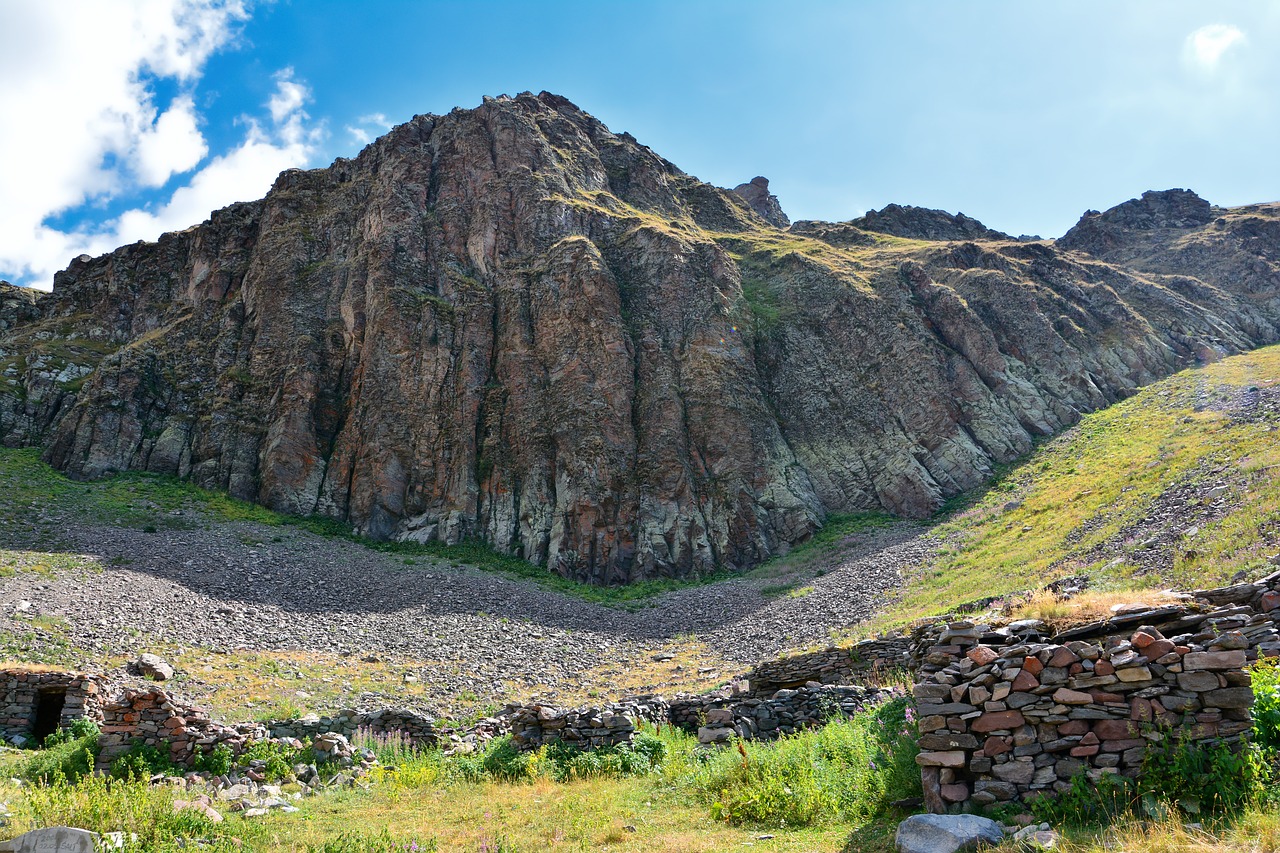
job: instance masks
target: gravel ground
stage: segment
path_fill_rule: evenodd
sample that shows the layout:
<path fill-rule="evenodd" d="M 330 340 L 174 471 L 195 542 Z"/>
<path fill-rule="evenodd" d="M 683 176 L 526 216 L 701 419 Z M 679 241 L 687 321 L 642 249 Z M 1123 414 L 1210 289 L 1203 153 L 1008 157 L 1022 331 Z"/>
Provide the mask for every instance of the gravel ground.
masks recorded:
<path fill-rule="evenodd" d="M 301 650 L 342 655 L 374 653 L 424 662 L 423 680 L 439 698 L 464 690 L 499 699 L 512 683 L 550 692 L 581 687 L 584 673 L 606 668 L 637 667 L 693 634 L 717 654 L 716 666 L 745 668 L 786 648 L 824 642 L 831 629 L 843 628 L 874 612 L 888 590 L 900 584 L 899 570 L 924 558 L 931 551 L 918 526 L 905 523 L 854 535 L 815 577 L 812 564 L 802 582 L 812 589 L 802 596 L 767 598 L 759 589 L 778 580 L 736 579 L 662 594 L 632 611 L 585 602 L 528 582 L 419 557 L 408 567 L 403 557 L 294 529 L 243 524 L 189 524 L 152 533 L 126 527 L 95 527 L 47 511 L 38 521 L 61 530 L 60 550 L 90 555 L 101 570 L 70 570 L 51 577 L 25 572 L 0 580 L 0 630 L 16 630 L 34 614 L 66 619 L 71 643 L 91 662 L 113 655 L 130 655 L 162 642 L 215 650 Z M 0 548 L 24 550 L 22 527 L 12 523 L 0 528 Z"/>

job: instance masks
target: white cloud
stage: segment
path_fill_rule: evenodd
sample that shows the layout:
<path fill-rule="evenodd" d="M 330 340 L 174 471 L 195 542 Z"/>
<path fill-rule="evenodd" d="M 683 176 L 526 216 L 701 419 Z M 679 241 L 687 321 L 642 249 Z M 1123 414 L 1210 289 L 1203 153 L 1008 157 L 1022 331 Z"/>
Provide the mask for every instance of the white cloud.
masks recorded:
<path fill-rule="evenodd" d="M 373 113 L 359 117 L 354 125 L 347 125 L 345 129 L 354 141 L 362 145 L 366 145 L 372 141 L 374 137 L 390 129 L 392 125 L 383 113 Z"/>
<path fill-rule="evenodd" d="M 305 165 L 309 161 L 323 133 L 322 128 L 308 126 L 303 105 L 310 96 L 306 87 L 292 80 L 292 72 L 287 70 L 277 76 L 277 90 L 268 103 L 272 118 L 272 127 L 264 127 L 252 119 L 244 120 L 249 128 L 243 143 L 229 152 L 215 158 L 197 172 L 187 184 L 177 189 L 166 204 L 155 211 L 135 210 L 124 213 L 114 224 L 107 242 L 116 245 L 142 240 L 153 240 L 165 232 L 185 228 L 203 221 L 214 211 L 236 201 L 262 198 L 282 170 Z M 286 101 L 291 105 L 288 112 L 277 110 L 275 105 Z"/>
<path fill-rule="evenodd" d="M 307 165 L 320 135 L 303 109 L 310 93 L 288 68 L 276 76 L 276 90 L 267 103 L 268 125 L 244 118 L 245 138 L 240 145 L 205 162 L 209 152 L 193 93 L 210 55 L 233 44 L 248 13 L 245 0 L 134 0 L 126 4 L 86 0 L 6 2 L 0 14 L 0 110 L 6 129 L 0 136 L 0 178 L 0 275 L 47 288 L 53 273 L 79 253 L 99 253 L 136 239 L 155 239 L 161 232 L 194 225 L 230 202 L 261 197 L 281 169 Z M 156 188 L 199 167 L 154 210 L 132 210 L 96 228 L 59 229 L 50 219 L 91 205 L 127 199 L 141 189 Z M 157 80 L 175 82 L 179 94 L 163 103 L 154 84 Z"/>
<path fill-rule="evenodd" d="M 208 148 L 200 131 L 193 101 L 190 96 L 183 96 L 176 99 L 164 113 L 140 137 L 137 144 L 135 169 L 138 177 L 146 186 L 161 186 L 173 175 L 188 171 L 198 165 L 207 153 Z"/>
<path fill-rule="evenodd" d="M 1218 23 L 1203 26 L 1192 32 L 1187 38 L 1184 47 L 1184 56 L 1191 65 L 1203 71 L 1210 72 L 1216 69 L 1226 53 L 1234 47 L 1245 42 L 1246 38 L 1244 32 L 1234 25 Z"/>

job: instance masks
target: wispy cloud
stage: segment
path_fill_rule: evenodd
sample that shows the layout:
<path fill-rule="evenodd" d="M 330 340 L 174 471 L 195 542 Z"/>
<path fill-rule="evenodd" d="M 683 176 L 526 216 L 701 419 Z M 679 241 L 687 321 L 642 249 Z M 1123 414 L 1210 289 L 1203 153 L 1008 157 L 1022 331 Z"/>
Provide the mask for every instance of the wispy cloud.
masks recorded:
<path fill-rule="evenodd" d="M 1187 36 L 1184 48 L 1184 57 L 1194 67 L 1206 72 L 1211 72 L 1215 70 L 1229 51 L 1246 41 L 1245 33 L 1239 28 L 1229 24 L 1216 23 L 1200 27 Z"/>
<path fill-rule="evenodd" d="M 392 125 L 383 113 L 372 113 L 360 117 L 351 125 L 347 125 L 345 129 L 354 141 L 362 145 L 366 145 L 372 141 L 374 137 L 390 129 Z"/>

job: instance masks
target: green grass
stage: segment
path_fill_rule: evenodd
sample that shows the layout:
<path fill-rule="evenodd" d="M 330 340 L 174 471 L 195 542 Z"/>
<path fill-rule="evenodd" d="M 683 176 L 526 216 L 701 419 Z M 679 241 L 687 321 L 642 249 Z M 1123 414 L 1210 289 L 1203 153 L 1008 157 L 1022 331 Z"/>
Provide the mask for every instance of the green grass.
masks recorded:
<path fill-rule="evenodd" d="M 185 837 L 206 839 L 210 850 L 369 852 L 417 843 L 420 850 L 496 851 L 595 850 L 705 853 L 748 846 L 757 851 L 891 850 L 892 823 L 899 816 L 888 802 L 918 792 L 912 731 L 904 718 L 904 699 L 883 707 L 775 742 L 707 750 L 679 729 L 642 727 L 634 745 L 587 753 L 556 744 L 531 753 L 517 753 L 505 737 L 474 754 L 419 750 L 389 738 L 357 738 L 357 745 L 374 749 L 386 762 L 365 778 L 366 786 L 294 801 L 299 813 L 247 820 L 217 803 L 227 820 L 214 824 L 195 813 L 172 810 L 172 799 L 191 799 L 191 794 L 141 781 L 97 777 L 20 787 L 0 781 L 0 797 L 10 804 L 14 816 L 0 838 L 10 837 L 35 826 L 72 825 L 100 832 L 136 832 L 141 850 L 174 851 Z M 13 774 L 11 757 L 0 756 L 0 780 Z"/>
<path fill-rule="evenodd" d="M 1233 419 L 1222 407 L 1244 387 L 1273 388 L 1280 382 L 1280 347 L 1271 347 L 1178 374 L 1147 387 L 1125 401 L 1085 417 L 1077 427 L 1037 448 L 1027 459 L 1005 470 L 986 492 L 959 500 L 935 521 L 931 534 L 940 545 L 935 559 L 914 574 L 889 612 L 876 620 L 875 628 L 943 614 L 962 604 L 991 596 L 1040 587 L 1056 577 L 1087 573 L 1100 589 L 1199 588 L 1225 583 L 1240 570 L 1255 575 L 1268 569 L 1266 557 L 1280 548 L 1280 443 L 1275 440 L 1276 421 L 1249 422 Z M 1135 563 L 1123 558 L 1119 564 L 1093 550 L 1104 543 L 1119 541 L 1128 554 L 1141 547 L 1141 542 L 1125 542 L 1124 531 L 1148 517 L 1162 495 L 1186 484 L 1208 489 L 1220 481 L 1226 484 L 1233 509 L 1176 546 L 1172 571 L 1138 576 Z"/>

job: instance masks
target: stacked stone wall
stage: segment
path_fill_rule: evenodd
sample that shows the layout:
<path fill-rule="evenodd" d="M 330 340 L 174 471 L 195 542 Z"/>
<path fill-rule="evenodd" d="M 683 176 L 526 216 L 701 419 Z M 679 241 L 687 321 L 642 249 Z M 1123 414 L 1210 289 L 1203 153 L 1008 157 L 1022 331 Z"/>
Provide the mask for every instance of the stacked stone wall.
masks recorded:
<path fill-rule="evenodd" d="M 927 807 L 932 811 L 1032 798 L 1065 791 L 1080 774 L 1095 784 L 1107 773 L 1136 778 L 1149 745 L 1172 736 L 1205 744 L 1237 741 L 1252 728 L 1248 638 L 1236 629 L 1203 642 L 1185 635 L 1168 638 L 1153 626 L 1145 626 L 1126 639 L 1111 638 L 1104 642 L 1024 643 L 995 647 L 978 643 L 982 627 L 954 622 L 930 654 L 929 672 L 922 674 L 914 689 L 920 721 L 920 756 Z"/>
<path fill-rule="evenodd" d="M 74 720 L 83 718 L 100 723 L 102 719 L 102 706 L 106 682 L 102 677 L 79 672 L 53 671 L 44 672 L 15 668 L 0 671 L 0 738 L 16 745 L 25 745 L 30 741 L 35 721 L 36 710 L 42 693 L 62 693 L 64 697 L 60 725 L 67 726 Z"/>
<path fill-rule="evenodd" d="M 602 748 L 632 742 L 636 729 L 636 723 L 641 720 L 666 724 L 670 715 L 668 703 L 660 696 L 646 696 L 607 705 L 601 708 L 560 709 L 546 704 L 509 705 L 503 715 L 509 720 L 513 742 L 520 750 L 532 750 L 551 743 L 562 742 L 586 749 Z"/>
<path fill-rule="evenodd" d="M 759 664 L 741 677 L 748 682 L 747 692 L 753 696 L 768 696 L 781 689 L 795 689 L 813 682 L 824 684 L 852 684 L 868 673 L 911 668 L 913 642 L 909 637 L 899 634 L 891 634 L 879 638 L 864 640 L 848 648 L 832 647 L 822 650 L 784 657 Z"/>
<path fill-rule="evenodd" d="M 446 736 L 431 717 L 408 708 L 390 708 L 368 711 L 344 710 L 331 715 L 319 716 L 315 715 L 293 720 L 272 721 L 265 725 L 272 737 L 281 738 L 312 739 L 324 733 L 339 733 L 350 739 L 360 733 L 375 736 L 398 735 L 416 746 L 431 747 L 439 745 Z"/>
<path fill-rule="evenodd" d="M 174 763 L 181 766 L 192 767 L 197 755 L 210 752 L 220 745 L 227 745 L 236 756 L 242 753 L 248 744 L 268 738 L 268 731 L 262 724 L 248 723 L 231 726 L 213 722 L 204 710 L 184 705 L 159 688 L 137 689 L 127 688 L 103 705 L 98 769 L 107 770 L 114 759 L 129 750 L 134 743 L 142 743 L 167 752 Z"/>
<path fill-rule="evenodd" d="M 747 740 L 770 740 L 818 726 L 832 719 L 851 716 L 890 697 L 893 691 L 857 686 L 815 685 L 803 688 L 778 690 L 770 697 L 727 697 L 713 696 L 689 697 L 671 702 L 669 715 L 670 723 L 687 731 L 696 732 L 702 743 L 723 743 L 735 738 Z"/>

